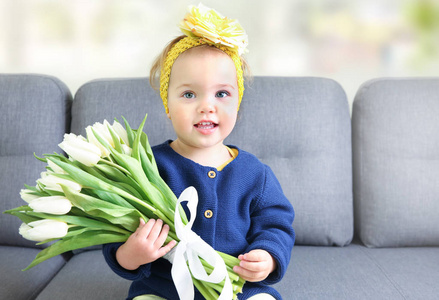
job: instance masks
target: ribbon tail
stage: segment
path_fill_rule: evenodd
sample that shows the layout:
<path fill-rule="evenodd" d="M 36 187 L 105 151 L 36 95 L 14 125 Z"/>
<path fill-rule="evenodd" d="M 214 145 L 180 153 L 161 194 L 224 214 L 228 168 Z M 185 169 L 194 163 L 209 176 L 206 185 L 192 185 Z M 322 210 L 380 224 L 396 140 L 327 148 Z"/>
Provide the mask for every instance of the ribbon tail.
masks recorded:
<path fill-rule="evenodd" d="M 171 274 L 180 299 L 183 300 L 194 300 L 194 289 L 191 275 L 186 263 L 186 259 L 185 255 L 186 249 L 186 243 L 181 241 L 177 246 L 174 256 L 173 265 L 171 270 Z"/>
<path fill-rule="evenodd" d="M 225 283 L 220 295 L 219 296 L 218 300 L 228 300 L 232 299 L 233 295 L 233 290 L 231 282 L 228 275 L 226 275 L 225 279 Z"/>

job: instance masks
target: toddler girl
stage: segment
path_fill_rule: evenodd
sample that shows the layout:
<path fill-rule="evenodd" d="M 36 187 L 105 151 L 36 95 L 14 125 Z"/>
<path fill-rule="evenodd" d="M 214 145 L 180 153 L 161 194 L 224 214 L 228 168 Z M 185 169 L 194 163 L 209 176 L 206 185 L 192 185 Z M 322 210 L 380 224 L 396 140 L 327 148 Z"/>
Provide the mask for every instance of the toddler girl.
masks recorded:
<path fill-rule="evenodd" d="M 281 299 L 279 293 L 268 285 L 280 281 L 287 268 L 295 237 L 292 227 L 295 212 L 283 193 L 279 183 L 270 168 L 262 163 L 253 155 L 234 146 L 226 146 L 223 141 L 231 132 L 235 124 L 244 89 L 243 75 L 246 65 L 241 56 L 247 44 L 246 35 L 236 21 L 221 17 L 218 13 L 201 5 L 192 9 L 182 22 L 182 30 L 186 35 L 178 37 L 167 46 L 151 70 L 151 83 L 160 75 L 160 94 L 168 116 L 178 137 L 152 148 L 162 177 L 178 197 L 186 187 L 194 186 L 198 193 L 199 202 L 195 221 L 191 229 L 216 250 L 230 254 L 239 258 L 240 264 L 233 270 L 246 281 L 242 294 L 238 295 L 239 299 Z M 161 220 L 150 220 L 146 223 L 141 222 L 136 232 L 123 244 L 109 244 L 104 246 L 104 255 L 111 268 L 122 277 L 133 281 L 127 299 L 179 299 L 171 277 L 171 264 L 163 258 L 175 245 L 175 241 L 164 245 L 169 229 Z M 223 33 L 224 26 L 235 27 L 236 31 L 227 30 Z M 204 299 L 197 290 L 194 299 Z"/>

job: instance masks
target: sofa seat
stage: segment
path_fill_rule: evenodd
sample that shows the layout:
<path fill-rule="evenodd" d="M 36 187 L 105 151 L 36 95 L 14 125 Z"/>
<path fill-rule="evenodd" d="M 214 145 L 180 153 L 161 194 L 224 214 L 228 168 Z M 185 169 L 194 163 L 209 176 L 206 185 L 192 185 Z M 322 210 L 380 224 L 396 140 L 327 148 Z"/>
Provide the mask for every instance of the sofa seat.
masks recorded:
<path fill-rule="evenodd" d="M 350 246 L 342 247 L 325 247 L 295 246 L 292 252 L 292 260 L 289 267 L 295 272 L 288 272 L 284 279 L 276 287 L 286 299 L 401 299 L 410 299 L 437 300 L 439 295 L 439 252 L 437 247 L 385 248 L 368 248 L 354 241 Z"/>
<path fill-rule="evenodd" d="M 41 249 L 27 247 L 5 246 L 0 246 L 0 269 L 2 274 L 0 288 L 0 299 L 8 299 L 12 300 L 27 299 L 35 299 L 38 294 L 43 290 L 63 266 L 66 262 L 66 257 L 61 255 L 55 257 L 50 259 L 36 267 L 26 271 L 22 271 L 41 250 Z"/>
<path fill-rule="evenodd" d="M 91 299 L 95 300 L 116 299 L 125 299 L 131 282 L 128 281 L 116 275 L 108 266 L 105 261 L 101 250 L 95 250 L 85 251 L 75 254 L 36 299 L 39 300 L 54 300 L 59 299 L 68 300 Z"/>

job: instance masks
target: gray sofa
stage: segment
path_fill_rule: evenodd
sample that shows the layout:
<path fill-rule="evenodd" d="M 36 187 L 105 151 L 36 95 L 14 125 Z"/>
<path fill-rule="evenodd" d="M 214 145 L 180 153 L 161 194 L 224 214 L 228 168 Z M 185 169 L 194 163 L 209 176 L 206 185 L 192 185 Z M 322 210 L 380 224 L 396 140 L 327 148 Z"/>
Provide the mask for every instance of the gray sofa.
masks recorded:
<path fill-rule="evenodd" d="M 404 78 L 371 80 L 360 87 L 355 99 L 351 119 L 347 99 L 342 87 L 332 79 L 316 78 L 256 77 L 246 90 L 238 122 L 234 131 L 227 141 L 253 153 L 274 170 L 296 212 L 294 224 L 297 238 L 287 275 L 276 286 L 285 299 L 439 299 L 439 78 Z M 104 79 L 86 83 L 72 96 L 65 84 L 51 76 L 27 74 L 0 74 L 0 211 L 23 205 L 19 192 L 25 182 L 33 186 L 45 166 L 32 156 L 61 150 L 57 146 L 66 131 L 85 135 L 85 127 L 97 121 L 126 117 L 134 128 L 139 125 L 145 113 L 149 114 L 145 129 L 153 145 L 175 137 L 158 95 L 150 88 L 146 78 Z M 55 257 L 25 272 L 20 271 L 29 264 L 41 248 L 19 236 L 18 229 L 21 222 L 13 216 L 0 214 L 0 299 L 64 299 L 124 299 L 130 283 L 113 274 L 105 262 L 99 249 L 94 248 Z"/>

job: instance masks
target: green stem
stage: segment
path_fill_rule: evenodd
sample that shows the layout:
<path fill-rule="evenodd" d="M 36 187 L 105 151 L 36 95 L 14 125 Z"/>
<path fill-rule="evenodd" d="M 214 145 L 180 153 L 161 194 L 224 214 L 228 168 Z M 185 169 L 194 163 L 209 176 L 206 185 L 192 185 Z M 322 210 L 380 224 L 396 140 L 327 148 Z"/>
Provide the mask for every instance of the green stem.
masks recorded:
<path fill-rule="evenodd" d="M 206 283 L 204 282 L 202 282 L 194 278 L 193 277 L 193 281 L 194 285 L 197 289 L 203 296 L 206 300 L 214 300 L 218 298 L 218 294 L 216 293 L 214 289 L 210 288 L 204 284 Z"/>
<path fill-rule="evenodd" d="M 114 162 L 104 159 L 101 158 L 99 162 L 104 163 L 115 168 L 128 175 L 130 175 L 130 172 L 121 166 L 117 164 L 114 163 Z"/>

